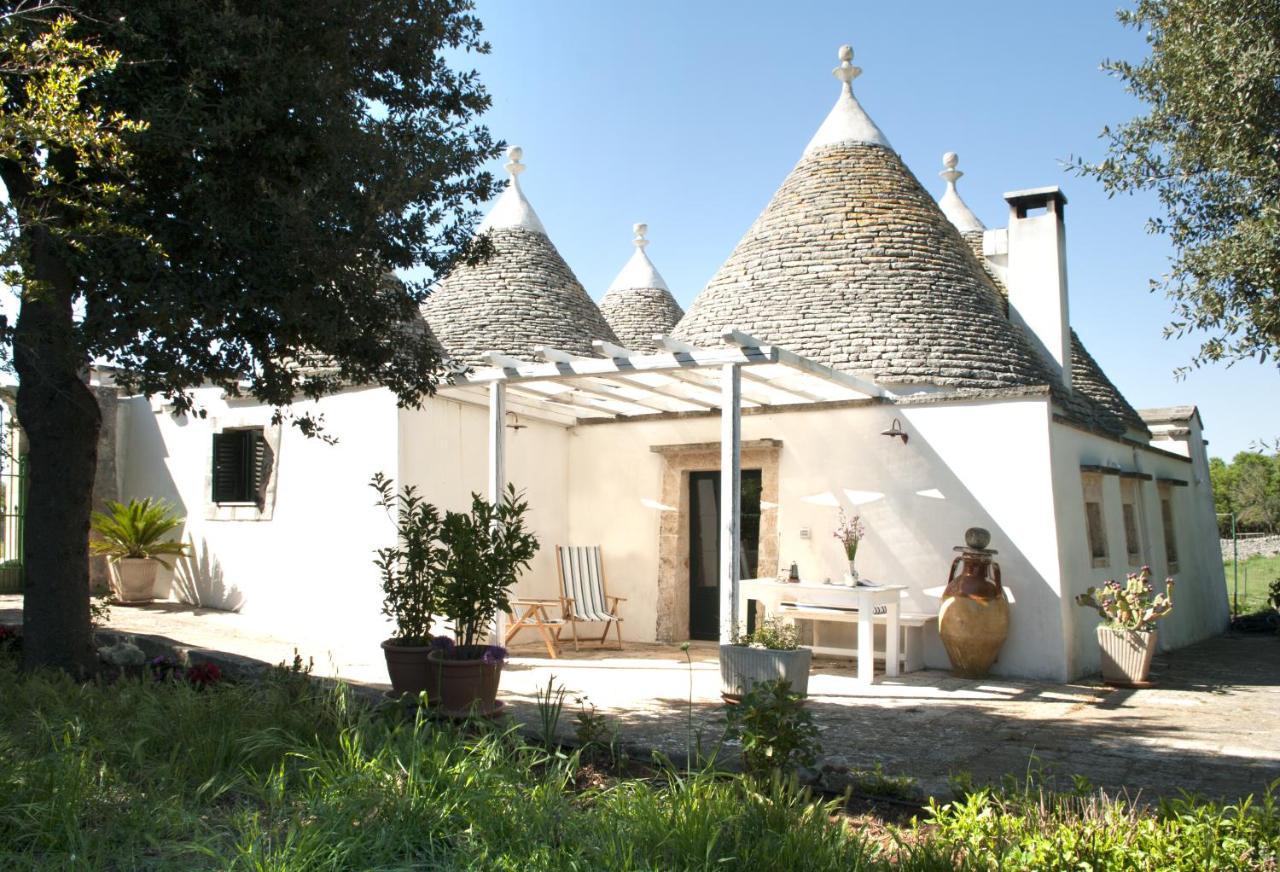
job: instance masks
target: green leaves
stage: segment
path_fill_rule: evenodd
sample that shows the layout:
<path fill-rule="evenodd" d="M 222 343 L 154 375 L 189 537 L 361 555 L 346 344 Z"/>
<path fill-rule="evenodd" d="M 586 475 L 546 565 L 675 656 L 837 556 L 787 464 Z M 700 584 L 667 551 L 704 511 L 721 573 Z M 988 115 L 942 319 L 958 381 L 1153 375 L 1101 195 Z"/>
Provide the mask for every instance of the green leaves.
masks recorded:
<path fill-rule="evenodd" d="M 383 576 L 384 603 L 383 613 L 397 621 L 397 638 L 426 644 L 435 615 L 448 617 L 459 645 L 476 644 L 499 612 L 509 610 L 509 592 L 539 549 L 539 542 L 524 524 L 529 504 L 509 485 L 502 501 L 495 506 L 473 492 L 471 513 L 448 511 L 442 514 L 418 495 L 415 487 L 410 484 L 397 493 L 392 482 L 379 472 L 369 483 L 378 495 L 377 504 L 396 516 L 397 545 L 379 550 L 375 562 Z"/>
<path fill-rule="evenodd" d="M 184 519 L 176 516 L 166 501 L 148 499 L 132 500 L 126 505 L 113 501 L 107 502 L 107 512 L 93 512 L 92 527 L 100 538 L 90 541 L 90 548 L 93 553 L 106 555 L 114 559 L 129 558 L 159 558 L 166 555 L 181 556 L 187 552 L 187 544 L 165 540 L 168 535 L 182 526 Z"/>
<path fill-rule="evenodd" d="M 1101 163 L 1071 162 L 1074 172 L 1099 179 L 1109 194 L 1153 190 L 1165 214 L 1151 218 L 1148 230 L 1169 236 L 1176 252 L 1169 273 L 1152 283 L 1174 299 L 1174 320 L 1166 332 L 1174 335 L 1207 332 L 1194 363 L 1251 358 L 1263 362 L 1280 352 L 1280 8 L 1271 0 L 1139 0 L 1133 9 L 1119 12 L 1121 23 L 1144 31 L 1152 53 L 1139 64 L 1109 60 L 1103 67 L 1125 83 L 1126 89 L 1147 105 L 1147 114 L 1102 132 L 1109 150 Z"/>

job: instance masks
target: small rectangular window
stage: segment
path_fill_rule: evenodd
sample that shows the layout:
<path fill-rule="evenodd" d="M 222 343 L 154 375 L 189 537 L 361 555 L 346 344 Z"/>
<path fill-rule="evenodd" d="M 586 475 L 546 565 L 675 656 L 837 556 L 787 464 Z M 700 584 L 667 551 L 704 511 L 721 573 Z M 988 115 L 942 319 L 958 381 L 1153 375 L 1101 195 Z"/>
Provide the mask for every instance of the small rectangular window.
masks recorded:
<path fill-rule="evenodd" d="M 261 427 L 223 431 L 213 435 L 212 450 L 212 502 L 219 504 L 262 504 L 266 482 L 270 474 L 272 457 Z"/>
<path fill-rule="evenodd" d="M 1138 482 L 1131 480 L 1121 480 L 1122 514 L 1126 543 L 1127 562 L 1130 567 L 1139 567 L 1143 563 L 1141 528 L 1139 509 L 1140 492 Z"/>
<path fill-rule="evenodd" d="M 1128 563 L 1131 567 L 1141 565 L 1141 549 L 1138 529 L 1136 505 L 1126 502 L 1123 506 L 1123 518 L 1126 540 L 1126 546 Z"/>
<path fill-rule="evenodd" d="M 1086 519 L 1086 530 L 1092 566 L 1096 568 L 1109 566 L 1109 558 L 1103 502 L 1101 476 L 1091 474 L 1083 476 L 1082 482 L 1084 491 Z"/>
<path fill-rule="evenodd" d="M 1161 509 L 1163 533 L 1166 559 L 1169 573 L 1176 572 L 1178 565 L 1178 552 L 1175 531 L 1171 494 L 1167 488 L 1162 488 L 1161 501 Z"/>

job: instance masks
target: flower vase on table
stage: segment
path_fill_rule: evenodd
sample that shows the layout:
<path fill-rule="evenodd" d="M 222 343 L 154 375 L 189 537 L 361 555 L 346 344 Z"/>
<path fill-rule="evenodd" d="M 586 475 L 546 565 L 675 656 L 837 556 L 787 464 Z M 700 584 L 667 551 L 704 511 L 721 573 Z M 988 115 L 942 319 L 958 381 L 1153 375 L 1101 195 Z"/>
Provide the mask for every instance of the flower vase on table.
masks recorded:
<path fill-rule="evenodd" d="M 836 531 L 834 535 L 841 543 L 845 553 L 848 564 L 848 572 L 845 577 L 845 583 L 849 586 L 857 586 L 860 581 L 858 572 L 855 566 L 855 561 L 859 543 L 866 530 L 860 517 L 856 515 L 848 516 L 841 509 L 838 514 Z"/>

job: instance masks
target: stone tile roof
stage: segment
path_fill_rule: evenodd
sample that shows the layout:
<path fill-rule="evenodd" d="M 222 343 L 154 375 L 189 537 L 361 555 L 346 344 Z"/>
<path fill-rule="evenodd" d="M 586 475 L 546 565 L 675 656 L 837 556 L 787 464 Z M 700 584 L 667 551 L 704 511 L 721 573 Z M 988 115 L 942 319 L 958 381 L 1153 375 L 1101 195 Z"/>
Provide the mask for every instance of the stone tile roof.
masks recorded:
<path fill-rule="evenodd" d="M 593 356 L 592 340 L 618 342 L 618 338 L 546 234 L 523 228 L 509 227 L 488 230 L 486 235 L 492 246 L 491 254 L 477 265 L 460 264 L 436 286 L 423 305 L 422 314 L 446 357 L 472 365 L 484 362 L 481 355 L 488 350 L 524 359 L 532 359 L 537 345 L 546 345 L 584 356 Z"/>
<path fill-rule="evenodd" d="M 927 384 L 959 389 L 992 389 L 1051 384 L 1054 380 L 1032 345 L 1007 318 L 1004 300 L 963 239 L 896 153 L 884 146 L 844 142 L 805 155 L 673 332 L 677 338 L 696 344 L 718 344 L 721 331 L 729 325 L 833 367 L 866 374 L 887 385 Z"/>
<path fill-rule="evenodd" d="M 666 288 L 627 288 L 610 290 L 601 301 L 600 309 L 622 346 L 641 351 L 657 350 L 652 338 L 653 334 L 670 334 L 685 313 Z"/>
<path fill-rule="evenodd" d="M 657 350 L 652 338 L 654 334 L 669 334 L 685 314 L 670 292 L 666 283 L 644 250 L 649 243 L 645 236 L 648 229 L 646 224 L 634 224 L 635 237 L 633 241 L 635 248 L 630 258 L 612 282 L 600 305 L 601 310 L 623 346 L 642 351 Z"/>

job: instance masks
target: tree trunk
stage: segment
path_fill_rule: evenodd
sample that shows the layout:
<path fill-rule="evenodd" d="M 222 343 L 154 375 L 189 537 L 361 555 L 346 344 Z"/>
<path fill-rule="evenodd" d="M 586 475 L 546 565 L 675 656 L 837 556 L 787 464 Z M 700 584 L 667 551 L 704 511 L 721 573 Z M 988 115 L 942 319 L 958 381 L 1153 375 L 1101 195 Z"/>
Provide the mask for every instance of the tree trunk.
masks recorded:
<path fill-rule="evenodd" d="M 23 232 L 29 248 L 31 278 L 22 301 L 14 339 L 14 361 L 18 376 L 17 417 L 27 436 L 29 485 L 25 524 L 24 660 L 26 668 L 53 667 L 79 677 L 91 671 L 94 663 L 89 610 L 89 569 L 87 548 L 101 414 L 93 394 L 81 376 L 86 362 L 76 340 L 72 306 L 75 278 L 59 255 L 59 244 L 44 227 L 36 226 Z"/>

